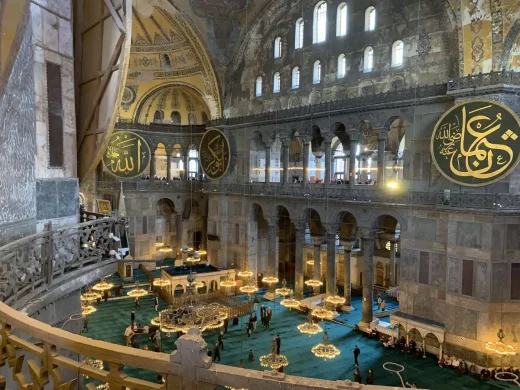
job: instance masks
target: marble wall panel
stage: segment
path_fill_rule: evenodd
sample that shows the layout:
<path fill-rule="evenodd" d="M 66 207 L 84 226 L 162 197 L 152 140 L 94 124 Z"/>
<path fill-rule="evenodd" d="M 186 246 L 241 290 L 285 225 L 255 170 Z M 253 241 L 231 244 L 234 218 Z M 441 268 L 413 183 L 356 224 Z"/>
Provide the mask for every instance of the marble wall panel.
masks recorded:
<path fill-rule="evenodd" d="M 461 247 L 470 248 L 480 249 L 482 246 L 482 224 L 461 221 L 457 221 L 456 241 L 456 245 Z"/>
<path fill-rule="evenodd" d="M 439 253 L 430 253 L 431 273 L 431 283 L 433 286 L 442 287 L 444 288 L 446 285 L 446 255 Z"/>
<path fill-rule="evenodd" d="M 508 298 L 510 294 L 510 264 L 506 263 L 492 263 L 491 266 L 491 300 L 496 301 L 500 301 L 504 300 Z"/>
<path fill-rule="evenodd" d="M 477 312 L 475 311 L 458 306 L 447 304 L 446 307 L 446 319 L 445 323 L 447 332 L 463 337 L 474 339 L 477 337 Z"/>
<path fill-rule="evenodd" d="M 474 291 L 474 295 L 477 299 L 482 300 L 489 300 L 489 285 L 488 268 L 488 264 L 483 262 L 475 262 L 475 268 Z"/>
<path fill-rule="evenodd" d="M 447 289 L 449 293 L 460 294 L 461 276 L 461 259 L 453 257 L 448 257 L 448 284 Z"/>
<path fill-rule="evenodd" d="M 421 218 L 417 217 L 415 220 L 415 238 L 423 240 L 436 241 L 436 220 L 427 218 Z"/>
<path fill-rule="evenodd" d="M 432 309 L 433 305 L 433 299 L 428 296 L 422 294 L 414 296 L 414 305 L 413 314 L 422 318 L 429 319 L 433 319 L 433 313 Z"/>

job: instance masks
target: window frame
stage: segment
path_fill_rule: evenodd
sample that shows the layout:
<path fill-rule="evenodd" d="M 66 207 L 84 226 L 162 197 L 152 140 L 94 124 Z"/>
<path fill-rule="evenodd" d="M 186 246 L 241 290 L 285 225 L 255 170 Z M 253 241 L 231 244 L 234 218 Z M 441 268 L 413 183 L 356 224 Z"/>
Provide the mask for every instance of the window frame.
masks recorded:
<path fill-rule="evenodd" d="M 321 61 L 320 60 L 316 60 L 313 65 L 313 85 L 319 84 L 321 83 L 322 69 Z"/>
<path fill-rule="evenodd" d="M 305 23 L 303 18 L 298 18 L 295 24 L 295 50 L 302 49 L 304 44 L 304 27 Z"/>
<path fill-rule="evenodd" d="M 273 52 L 274 59 L 278 59 L 282 57 L 282 44 L 281 37 L 276 37 L 274 41 L 274 54 Z"/>
<path fill-rule="evenodd" d="M 374 51 L 373 47 L 369 45 L 364 50 L 363 72 L 365 73 L 369 73 L 373 71 L 374 65 Z M 370 67 L 367 66 L 367 63 L 370 63 Z M 368 61 L 368 58 L 370 58 L 370 61 Z"/>
<path fill-rule="evenodd" d="M 396 40 L 392 45 L 392 55 L 391 66 L 394 67 L 399 67 L 403 65 L 404 63 L 404 42 L 401 40 Z M 399 62 L 397 62 L 397 55 L 398 51 L 400 54 Z M 399 47 L 399 51 L 398 50 Z"/>
<path fill-rule="evenodd" d="M 370 6 L 366 9 L 365 14 L 365 31 L 367 32 L 371 31 L 375 31 L 376 28 L 377 18 L 376 8 L 374 6 Z"/>
<path fill-rule="evenodd" d="M 338 37 L 342 37 L 347 35 L 348 22 L 347 17 L 348 19 L 348 8 L 346 2 L 343 2 L 338 5 L 337 11 L 336 24 L 336 36 Z"/>
<path fill-rule="evenodd" d="M 301 76 L 300 72 L 300 68 L 297 66 L 296 66 L 292 69 L 291 74 L 291 85 L 292 89 L 299 89 L 300 85 L 300 76 Z M 295 78 L 297 81 L 297 83 L 295 83 Z"/>
<path fill-rule="evenodd" d="M 281 83 L 281 79 L 280 72 L 275 72 L 273 76 L 273 93 L 279 93 L 280 91 Z"/>
<path fill-rule="evenodd" d="M 338 56 L 337 63 L 337 77 L 338 79 L 342 79 L 346 77 L 346 57 L 344 53 L 342 53 Z M 340 68 L 342 71 L 342 73 L 340 73 Z"/>
<path fill-rule="evenodd" d="M 263 80 L 262 76 L 257 76 L 257 77 L 255 80 L 255 97 L 262 97 L 263 81 Z"/>
<path fill-rule="evenodd" d="M 313 16 L 313 44 L 318 44 L 323 43 L 327 41 L 327 1 L 319 1 L 315 6 Z M 320 13 L 320 9 L 324 6 L 324 11 Z"/>

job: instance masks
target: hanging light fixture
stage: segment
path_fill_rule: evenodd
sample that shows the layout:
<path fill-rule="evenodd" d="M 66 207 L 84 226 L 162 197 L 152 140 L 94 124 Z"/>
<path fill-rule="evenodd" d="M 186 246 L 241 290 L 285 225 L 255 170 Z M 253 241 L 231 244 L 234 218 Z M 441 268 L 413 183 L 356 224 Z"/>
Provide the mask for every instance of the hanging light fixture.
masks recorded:
<path fill-rule="evenodd" d="M 500 338 L 498 342 L 486 342 L 485 345 L 486 349 L 490 351 L 498 354 L 504 356 L 513 356 L 517 354 L 515 347 L 511 345 L 503 343 L 503 339 L 506 337 L 501 327 L 498 332 L 496 337 Z"/>
<path fill-rule="evenodd" d="M 165 247 L 161 247 L 159 250 L 159 252 L 164 253 L 170 253 L 174 250 L 170 247 L 166 246 Z"/>
<path fill-rule="evenodd" d="M 332 359 L 339 355 L 340 353 L 339 349 L 332 344 L 328 344 L 328 335 L 326 330 L 323 336 L 323 343 L 317 345 L 312 348 L 311 351 L 316 357 L 322 358 L 326 361 L 328 359 Z"/>
<path fill-rule="evenodd" d="M 280 303 L 280 305 L 284 306 L 290 309 L 299 307 L 300 305 L 300 301 L 297 300 L 289 297 L 290 298 L 283 299 Z"/>
<path fill-rule="evenodd" d="M 300 332 L 304 334 L 308 334 L 310 336 L 309 337 L 318 333 L 322 332 L 324 330 L 319 325 L 313 322 L 313 318 L 312 314 L 309 314 L 308 318 L 308 322 L 298 325 L 297 327 Z"/>
<path fill-rule="evenodd" d="M 253 276 L 253 272 L 249 271 L 241 271 L 237 274 L 239 277 L 248 278 L 250 277 Z"/>
<path fill-rule="evenodd" d="M 113 284 L 106 281 L 106 278 L 102 278 L 101 281 L 93 286 L 92 289 L 96 291 L 101 291 L 110 290 L 112 287 L 113 289 Z"/>
<path fill-rule="evenodd" d="M 243 293 L 251 294 L 258 291 L 258 289 L 255 284 L 253 278 L 250 278 L 249 280 L 249 284 L 241 287 L 238 289 Z"/>
<path fill-rule="evenodd" d="M 191 264 L 195 264 L 199 262 L 200 262 L 200 258 L 192 257 L 187 257 L 185 261 L 186 262 Z"/>
<path fill-rule="evenodd" d="M 81 299 L 82 301 L 91 302 L 101 298 L 101 294 L 92 291 L 88 291 L 81 295 Z"/>
<path fill-rule="evenodd" d="M 160 248 L 164 246 L 164 243 L 162 242 L 156 242 L 155 245 L 156 248 Z"/>
<path fill-rule="evenodd" d="M 314 265 L 314 259 L 310 259 L 305 262 L 309 265 Z"/>
<path fill-rule="evenodd" d="M 229 272 L 228 272 L 225 280 L 224 280 L 220 282 L 220 286 L 226 288 L 231 288 L 236 286 L 236 284 L 235 280 L 232 279 Z"/>
<path fill-rule="evenodd" d="M 293 290 L 286 287 L 286 281 L 287 280 L 283 279 L 282 284 L 282 288 L 279 288 L 275 290 L 275 294 L 278 294 L 284 296 L 284 297 L 292 294 L 293 292 Z"/>
<path fill-rule="evenodd" d="M 318 318 L 322 320 L 330 320 L 334 318 L 334 312 L 323 307 L 318 307 L 314 309 L 311 312 L 313 316 Z"/>
<path fill-rule="evenodd" d="M 148 294 L 148 291 L 139 287 L 139 282 L 136 283 L 136 288 L 133 289 L 127 292 L 127 295 L 131 297 L 136 298 L 144 296 Z"/>
<path fill-rule="evenodd" d="M 275 277 L 264 277 L 262 280 L 263 283 L 270 284 L 278 283 L 279 281 L 279 279 Z"/>
<path fill-rule="evenodd" d="M 268 367 L 272 369 L 273 371 L 277 370 L 282 367 L 288 366 L 289 362 L 287 357 L 283 355 L 270 353 L 272 354 L 270 354 L 261 356 L 260 359 L 260 365 L 263 367 Z"/>
<path fill-rule="evenodd" d="M 160 278 L 155 278 L 153 282 L 153 286 L 158 287 L 165 287 L 170 285 L 171 283 L 169 280 Z"/>
<path fill-rule="evenodd" d="M 305 281 L 305 283 L 307 286 L 314 287 L 319 287 L 323 285 L 323 284 L 324 283 L 319 280 L 314 279 L 310 279 L 310 280 Z"/>
<path fill-rule="evenodd" d="M 84 305 L 86 306 L 82 306 L 82 314 L 83 316 L 87 316 L 97 311 L 97 310 L 94 306 L 90 305 Z"/>
<path fill-rule="evenodd" d="M 336 295 L 327 297 L 326 300 L 326 302 L 330 303 L 336 306 L 341 305 L 343 305 L 346 301 L 346 299 L 345 298 L 338 295 L 338 291 L 336 288 Z"/>

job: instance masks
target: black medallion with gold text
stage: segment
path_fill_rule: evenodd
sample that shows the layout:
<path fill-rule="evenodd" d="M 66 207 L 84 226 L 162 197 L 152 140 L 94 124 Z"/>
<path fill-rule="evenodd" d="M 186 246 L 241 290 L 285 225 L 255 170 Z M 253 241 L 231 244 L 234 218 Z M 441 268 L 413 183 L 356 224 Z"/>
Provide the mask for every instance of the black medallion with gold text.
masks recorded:
<path fill-rule="evenodd" d="M 204 134 L 201 141 L 199 151 L 199 155 L 201 166 L 208 179 L 213 180 L 217 180 L 221 178 L 226 174 L 230 164 L 231 158 L 231 152 L 228 140 L 224 133 L 217 129 L 208 129 Z"/>
<path fill-rule="evenodd" d="M 111 174 L 120 178 L 133 178 L 142 174 L 150 162 L 151 155 L 149 145 L 142 137 L 135 133 L 127 131 L 119 131 L 112 134 L 108 145 L 103 155 L 103 163 L 106 168 Z"/>
<path fill-rule="evenodd" d="M 520 121 L 518 117 L 513 111 L 503 104 L 488 100 L 472 100 L 456 105 L 445 113 L 437 123 L 433 132 L 431 140 L 431 154 L 436 167 L 445 177 L 459 185 L 477 187 L 491 184 L 505 177 L 516 167 L 520 160 Z"/>

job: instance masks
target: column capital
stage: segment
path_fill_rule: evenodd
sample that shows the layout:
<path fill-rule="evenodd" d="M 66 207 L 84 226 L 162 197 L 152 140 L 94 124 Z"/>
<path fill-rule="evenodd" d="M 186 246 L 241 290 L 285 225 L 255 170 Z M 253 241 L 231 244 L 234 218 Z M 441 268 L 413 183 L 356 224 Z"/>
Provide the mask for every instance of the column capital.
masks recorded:
<path fill-rule="evenodd" d="M 271 145 L 267 145 L 267 143 L 264 147 L 266 151 L 269 150 L 270 152 L 271 149 Z"/>
<path fill-rule="evenodd" d="M 345 249 L 343 250 L 347 251 L 351 251 L 356 241 L 356 237 L 351 237 L 344 239 L 340 238 L 340 244 L 344 246 Z"/>
<path fill-rule="evenodd" d="M 338 223 L 328 223 L 323 225 L 325 230 L 326 235 L 336 235 L 338 231 L 339 225 Z"/>
<path fill-rule="evenodd" d="M 358 142 L 361 135 L 360 131 L 357 129 L 348 129 L 346 131 L 349 137 L 351 142 Z"/>
<path fill-rule="evenodd" d="M 377 134 L 377 137 L 378 141 L 385 141 L 387 138 L 389 131 L 389 129 L 383 128 L 374 129 L 374 130 Z"/>
<path fill-rule="evenodd" d="M 324 236 L 322 235 L 311 235 L 311 239 L 312 241 L 314 246 L 320 246 L 322 245 L 324 240 Z"/>
<path fill-rule="evenodd" d="M 389 233 L 380 233 L 378 234 L 381 239 L 391 241 L 389 242 L 395 243 L 397 240 L 395 234 Z"/>
<path fill-rule="evenodd" d="M 369 240 L 374 241 L 376 237 L 377 231 L 376 229 L 368 228 L 360 228 L 359 230 L 361 238 L 366 241 L 367 240 Z"/>

